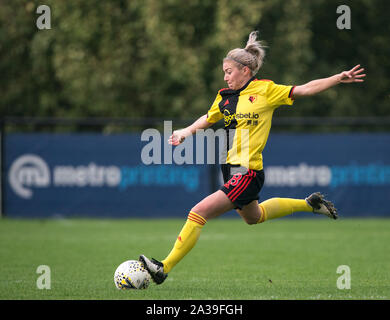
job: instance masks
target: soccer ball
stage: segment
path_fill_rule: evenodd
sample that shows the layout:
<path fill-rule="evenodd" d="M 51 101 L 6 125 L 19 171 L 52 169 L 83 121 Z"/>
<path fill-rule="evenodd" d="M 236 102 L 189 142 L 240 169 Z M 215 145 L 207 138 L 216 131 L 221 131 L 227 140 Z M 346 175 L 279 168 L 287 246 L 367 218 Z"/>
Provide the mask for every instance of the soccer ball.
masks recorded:
<path fill-rule="evenodd" d="M 114 274 L 114 282 L 116 287 L 121 290 L 132 289 L 147 289 L 150 283 L 151 278 L 149 274 L 140 261 L 134 260 L 128 260 L 119 265 Z"/>

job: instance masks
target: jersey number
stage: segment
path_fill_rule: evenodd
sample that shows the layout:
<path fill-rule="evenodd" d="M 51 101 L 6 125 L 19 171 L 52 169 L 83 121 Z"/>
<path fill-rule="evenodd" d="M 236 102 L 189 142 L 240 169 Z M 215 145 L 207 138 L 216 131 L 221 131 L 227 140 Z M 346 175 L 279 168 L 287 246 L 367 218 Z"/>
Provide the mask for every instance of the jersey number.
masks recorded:
<path fill-rule="evenodd" d="M 233 176 L 229 181 L 228 184 L 232 186 L 236 186 L 238 184 L 242 177 L 242 174 L 240 173 L 238 173 L 234 175 Z"/>

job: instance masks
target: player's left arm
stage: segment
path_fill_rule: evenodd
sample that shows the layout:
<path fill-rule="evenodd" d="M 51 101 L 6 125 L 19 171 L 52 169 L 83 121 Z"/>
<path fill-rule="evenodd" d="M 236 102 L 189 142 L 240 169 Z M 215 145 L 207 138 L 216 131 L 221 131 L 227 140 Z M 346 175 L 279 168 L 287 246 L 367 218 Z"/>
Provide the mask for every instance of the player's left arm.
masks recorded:
<path fill-rule="evenodd" d="M 306 96 L 310 96 L 315 95 L 332 87 L 340 83 L 347 83 L 364 82 L 363 78 L 367 75 L 362 73 L 365 68 L 360 68 L 360 64 L 348 71 L 344 71 L 340 73 L 327 78 L 319 79 L 311 81 L 303 85 L 299 85 L 295 87 L 292 93 L 292 98 L 294 99 Z"/>

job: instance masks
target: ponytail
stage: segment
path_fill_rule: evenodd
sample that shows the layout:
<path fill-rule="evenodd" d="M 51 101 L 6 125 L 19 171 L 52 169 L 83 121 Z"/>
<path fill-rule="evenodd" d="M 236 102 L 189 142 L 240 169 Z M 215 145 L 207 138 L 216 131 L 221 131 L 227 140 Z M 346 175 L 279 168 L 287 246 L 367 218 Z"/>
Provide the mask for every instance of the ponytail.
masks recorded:
<path fill-rule="evenodd" d="M 241 65 L 243 65 L 238 67 L 247 66 L 251 71 L 253 77 L 257 73 L 261 66 L 262 66 L 265 55 L 265 47 L 262 42 L 257 40 L 258 35 L 258 31 L 252 31 L 249 36 L 245 49 L 238 48 L 234 49 L 229 52 L 224 60 L 232 60 Z"/>

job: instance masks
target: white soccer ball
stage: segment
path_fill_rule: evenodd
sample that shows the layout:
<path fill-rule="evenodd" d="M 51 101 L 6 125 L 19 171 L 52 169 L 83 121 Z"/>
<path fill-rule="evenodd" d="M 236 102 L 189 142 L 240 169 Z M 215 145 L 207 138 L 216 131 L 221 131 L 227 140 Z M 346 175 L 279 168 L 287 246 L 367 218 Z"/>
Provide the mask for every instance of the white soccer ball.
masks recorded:
<path fill-rule="evenodd" d="M 149 274 L 140 261 L 134 260 L 128 260 L 119 265 L 114 274 L 114 282 L 116 287 L 121 290 L 132 289 L 144 289 L 148 288 L 151 278 Z"/>

